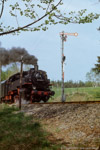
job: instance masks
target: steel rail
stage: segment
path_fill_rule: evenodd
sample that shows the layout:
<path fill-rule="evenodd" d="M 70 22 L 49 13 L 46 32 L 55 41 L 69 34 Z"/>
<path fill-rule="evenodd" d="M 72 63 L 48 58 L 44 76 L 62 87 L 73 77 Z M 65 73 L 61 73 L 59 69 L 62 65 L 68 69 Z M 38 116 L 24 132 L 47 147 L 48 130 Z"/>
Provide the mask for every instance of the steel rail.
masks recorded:
<path fill-rule="evenodd" d="M 48 104 L 46 105 L 51 104 L 49 105 L 58 104 L 64 104 L 62 105 L 69 104 L 92 104 L 96 103 L 94 104 L 98 103 L 99 105 L 100 101 L 78 101 L 74 102 L 76 101 L 72 101 L 70 102 L 46 102 L 40 103 L 42 102 L 38 102 L 28 103 L 30 104 L 34 104 L 37 105 L 35 104 L 41 105 Z M 15 104 L 13 103 L 9 103 L 11 102 L 7 103 L 8 104 Z M 0 102 L 1 105 L 3 102 Z M 23 105 L 24 105 L 24 104 L 23 103 Z M 25 105 L 26 105 L 26 104 L 25 103 Z M 28 105 L 28 104 L 27 104 L 27 105 Z"/>
<path fill-rule="evenodd" d="M 42 105 L 47 104 L 52 104 L 50 105 L 55 104 L 64 104 L 62 105 L 67 104 L 87 104 L 100 103 L 100 101 L 75 101 L 77 102 L 73 101 L 71 102 L 44 102 L 46 103 L 42 102 L 44 103 L 34 102 L 30 104 L 37 104 L 41 105 L 42 103 Z"/>

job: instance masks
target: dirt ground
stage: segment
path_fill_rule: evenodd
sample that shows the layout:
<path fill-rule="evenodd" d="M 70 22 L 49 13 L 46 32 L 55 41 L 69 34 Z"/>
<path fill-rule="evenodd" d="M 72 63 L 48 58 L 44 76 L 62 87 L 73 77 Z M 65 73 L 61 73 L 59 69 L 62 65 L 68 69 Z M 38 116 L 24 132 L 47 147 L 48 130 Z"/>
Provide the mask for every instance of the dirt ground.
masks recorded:
<path fill-rule="evenodd" d="M 99 150 L 100 144 L 100 104 L 95 103 L 93 104 L 33 104 L 23 105 L 22 110 L 26 115 L 32 115 L 34 119 L 35 118 L 39 119 L 43 125 L 44 129 L 51 133 L 49 137 L 48 138 L 53 141 L 63 144 L 62 150 L 64 149 L 67 150 L 68 148 L 71 149 L 77 149 L 75 150 L 81 149 L 86 150 L 84 149 L 95 150 Z"/>

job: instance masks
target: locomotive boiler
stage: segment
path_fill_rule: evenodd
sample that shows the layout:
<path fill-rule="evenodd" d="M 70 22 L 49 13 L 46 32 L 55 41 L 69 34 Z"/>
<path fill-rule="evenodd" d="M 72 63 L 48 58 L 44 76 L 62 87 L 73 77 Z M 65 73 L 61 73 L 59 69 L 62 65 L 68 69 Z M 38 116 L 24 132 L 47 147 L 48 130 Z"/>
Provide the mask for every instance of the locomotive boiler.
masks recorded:
<path fill-rule="evenodd" d="M 49 98 L 53 96 L 56 93 L 53 91 L 51 91 L 51 86 L 50 81 L 47 76 L 47 73 L 45 71 L 36 69 L 35 68 L 31 68 L 31 69 L 27 71 L 23 71 L 22 76 L 22 81 L 21 81 L 22 86 L 20 89 L 20 73 L 17 73 L 13 75 L 7 80 L 2 82 L 1 85 L 1 101 L 4 102 L 15 102 L 19 100 L 20 95 L 21 93 L 22 98 L 27 101 L 34 102 L 40 102 L 41 100 L 45 102 L 47 102 Z"/>

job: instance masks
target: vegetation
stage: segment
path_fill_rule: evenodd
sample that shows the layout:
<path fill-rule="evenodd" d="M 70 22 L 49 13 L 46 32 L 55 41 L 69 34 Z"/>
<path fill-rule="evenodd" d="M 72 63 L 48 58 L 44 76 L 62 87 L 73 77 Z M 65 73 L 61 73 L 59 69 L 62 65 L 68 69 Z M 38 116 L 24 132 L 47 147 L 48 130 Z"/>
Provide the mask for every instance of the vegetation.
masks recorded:
<path fill-rule="evenodd" d="M 65 88 L 66 101 L 89 101 L 100 100 L 100 87 L 80 87 L 76 88 Z M 53 99 L 48 100 L 51 102 L 54 101 L 61 101 L 61 88 L 59 87 L 60 88 L 54 87 L 53 87 L 52 91 L 53 90 L 55 91 L 55 95 L 54 95 Z"/>
<path fill-rule="evenodd" d="M 97 74 L 99 74 L 100 72 L 100 56 L 96 57 L 98 58 L 97 63 L 96 65 L 95 63 L 95 66 L 92 70 Z"/>
<path fill-rule="evenodd" d="M 7 70 L 3 71 L 2 70 L 1 77 L 1 81 L 8 79 L 10 76 L 18 72 L 19 72 L 19 68 L 17 64 L 18 63 L 14 63 L 8 67 Z"/>
<path fill-rule="evenodd" d="M 86 74 L 86 81 L 82 81 L 80 80 L 76 82 L 77 81 L 74 81 L 70 80 L 66 82 L 64 82 L 64 87 L 67 88 L 72 88 L 87 87 L 99 87 L 100 85 L 100 74 L 95 72 L 92 68 L 89 73 L 88 71 Z M 53 86 L 53 87 L 60 88 L 62 83 L 62 81 L 58 81 L 60 80 L 56 81 L 53 81 L 51 82 Z"/>
<path fill-rule="evenodd" d="M 0 27 L 0 36 L 14 33 L 13 34 L 17 33 L 18 35 L 20 32 L 21 31 L 37 31 L 41 30 L 45 31 L 47 30 L 49 25 L 63 24 L 65 25 L 69 23 L 90 23 L 94 20 L 99 18 L 100 14 L 95 14 L 91 13 L 87 15 L 86 10 L 86 9 L 78 11 L 77 13 L 72 11 L 68 13 L 62 13 L 58 7 L 58 6 L 62 5 L 62 0 L 38 0 L 40 1 L 35 0 L 34 2 L 31 0 L 20 0 L 22 1 L 15 0 L 14 2 L 10 2 L 7 0 L 2 0 L 0 3 L 1 8 L 0 11 L 0 20 L 1 18 Z M 12 20 L 5 23 L 4 20 L 4 18 L 7 13 L 7 16 Z M 21 20 L 25 19 L 24 23 L 22 22 L 21 21 Z M 6 14 L 5 12 L 5 5 L 6 6 Z M 13 24 L 11 23 L 14 22 Z M 16 23 L 15 21 L 16 19 Z M 20 20 L 20 22 L 18 21 Z"/>
<path fill-rule="evenodd" d="M 60 145 L 56 145 L 50 142 L 47 138 L 49 134 L 43 130 L 43 129 L 40 123 L 36 121 L 31 117 L 33 116 L 24 116 L 24 114 L 20 112 L 19 113 L 17 109 L 13 108 L 5 107 L 2 106 L 4 105 L 0 105 L 0 149 L 3 150 L 16 150 L 14 149 L 21 150 L 52 150 L 58 150 L 60 147 Z"/>
<path fill-rule="evenodd" d="M 100 82 L 90 81 L 88 81 L 84 82 L 80 80 L 81 81 L 75 82 L 71 80 L 70 80 L 64 83 L 64 85 L 65 88 L 73 88 L 86 87 L 96 87 L 100 86 Z M 53 81 L 51 82 L 53 86 L 53 87 L 60 88 L 61 87 L 61 83 L 63 82 L 60 81 Z"/>
<path fill-rule="evenodd" d="M 17 63 L 13 63 L 9 65 L 5 71 L 2 71 L 1 76 L 1 81 L 7 80 L 10 76 L 17 73 L 18 72 L 20 72 L 20 65 Z M 25 71 L 30 69 L 31 65 L 24 65 L 23 70 Z"/>

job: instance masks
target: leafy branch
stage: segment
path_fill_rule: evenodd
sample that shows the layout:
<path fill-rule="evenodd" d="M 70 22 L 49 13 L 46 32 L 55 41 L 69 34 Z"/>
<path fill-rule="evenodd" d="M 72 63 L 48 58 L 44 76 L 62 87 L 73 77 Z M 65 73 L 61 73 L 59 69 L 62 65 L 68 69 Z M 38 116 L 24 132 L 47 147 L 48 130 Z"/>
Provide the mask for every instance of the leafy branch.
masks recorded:
<path fill-rule="evenodd" d="M 86 10 L 86 9 L 77 12 L 77 13 L 72 11 L 68 13 L 61 13 L 61 12 L 58 8 L 58 6 L 62 5 L 62 0 L 59 0 L 55 5 L 55 1 L 57 0 L 39 0 L 33 3 L 33 1 L 31 0 L 22 0 L 21 3 L 23 2 L 24 4 L 23 9 L 20 4 L 17 0 L 16 0 L 14 4 L 12 5 L 11 3 L 9 7 L 10 9 L 9 13 L 11 16 L 16 18 L 17 27 L 9 25 L 8 26 L 4 26 L 2 22 L 0 24 L 0 36 L 10 34 L 18 34 L 22 31 L 40 31 L 41 29 L 44 31 L 46 31 L 47 30 L 49 25 L 63 24 L 66 25 L 69 23 L 78 23 L 76 24 L 85 23 L 92 23 L 92 21 L 99 18 L 100 16 L 100 14 L 95 14 L 91 13 L 87 15 Z M 30 24 L 28 20 L 28 23 L 25 25 L 20 25 L 19 21 L 19 17 L 24 17 L 25 20 L 25 17 L 31 20 L 31 22 Z M 35 26 L 35 27 L 33 26 L 34 24 Z"/>

